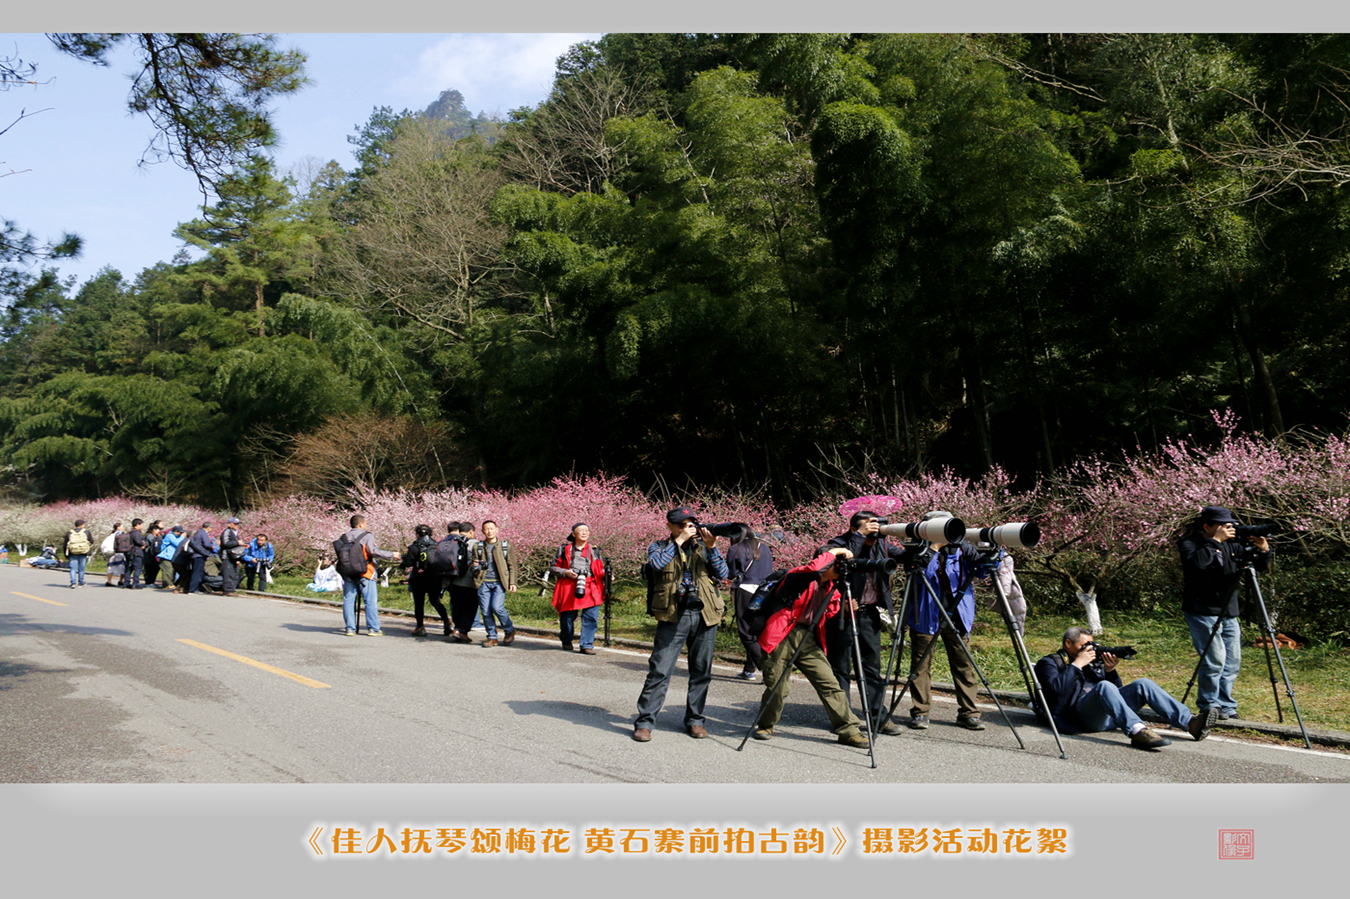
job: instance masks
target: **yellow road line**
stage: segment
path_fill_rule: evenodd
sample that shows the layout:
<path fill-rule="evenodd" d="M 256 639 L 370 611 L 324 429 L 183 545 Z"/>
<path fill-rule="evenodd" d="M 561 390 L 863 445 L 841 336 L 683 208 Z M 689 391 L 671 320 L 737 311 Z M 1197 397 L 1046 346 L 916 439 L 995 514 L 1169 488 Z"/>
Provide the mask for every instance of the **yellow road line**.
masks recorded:
<path fill-rule="evenodd" d="M 68 606 L 64 603 L 38 597 L 16 591 L 10 591 L 15 595 L 58 606 Z"/>
<path fill-rule="evenodd" d="M 315 688 L 329 688 L 330 685 L 258 661 L 238 654 L 204 644 L 190 639 L 180 638 L 179 642 L 205 650 L 260 669 L 265 671 L 285 677 L 307 686 Z"/>

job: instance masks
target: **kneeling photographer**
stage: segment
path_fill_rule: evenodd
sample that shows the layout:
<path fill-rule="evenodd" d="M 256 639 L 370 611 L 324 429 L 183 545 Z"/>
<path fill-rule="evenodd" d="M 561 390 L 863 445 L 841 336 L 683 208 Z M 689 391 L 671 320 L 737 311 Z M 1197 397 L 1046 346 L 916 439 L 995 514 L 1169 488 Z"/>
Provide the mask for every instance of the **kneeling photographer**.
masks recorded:
<path fill-rule="evenodd" d="M 1258 571 L 1266 571 L 1272 554 L 1266 536 L 1275 530 L 1272 526 L 1242 527 L 1227 507 L 1207 506 L 1202 509 L 1197 523 L 1178 543 L 1183 575 L 1183 611 L 1196 651 L 1202 658 L 1199 670 L 1197 705 L 1202 711 L 1214 709 L 1221 720 L 1237 716 L 1237 706 L 1233 691 L 1241 664 L 1240 594 L 1243 568 L 1249 563 Z"/>
<path fill-rule="evenodd" d="M 1161 715 L 1173 726 L 1187 730 L 1196 741 L 1205 739 L 1215 720 L 1214 710 L 1193 716 L 1187 708 L 1151 680 L 1142 677 L 1125 686 L 1116 671 L 1120 656 L 1133 657 L 1135 651 L 1129 647 L 1098 647 L 1087 629 L 1074 626 L 1065 631 L 1060 651 L 1043 657 L 1034 667 L 1058 731 L 1066 734 L 1101 732 L 1119 727 L 1130 739 L 1133 747 L 1155 751 L 1172 742 L 1145 725 L 1137 713 L 1145 704 Z M 1043 718 L 1044 710 L 1037 708 L 1038 716 Z"/>

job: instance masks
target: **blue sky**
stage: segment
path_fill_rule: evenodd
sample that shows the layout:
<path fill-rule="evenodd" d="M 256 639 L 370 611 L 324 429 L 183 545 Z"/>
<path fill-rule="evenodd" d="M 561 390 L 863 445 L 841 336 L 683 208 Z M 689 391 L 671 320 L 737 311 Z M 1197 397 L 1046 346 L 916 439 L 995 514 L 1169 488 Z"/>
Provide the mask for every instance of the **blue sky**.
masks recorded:
<path fill-rule="evenodd" d="M 176 226 L 199 215 L 201 196 L 194 178 L 170 162 L 137 167 L 153 131 L 147 119 L 127 113 L 126 98 L 133 61 L 129 54 L 116 58 L 110 68 L 96 67 L 59 54 L 42 34 L 0 35 L 0 55 L 37 63 L 36 86 L 0 91 L 0 129 L 14 123 L 0 138 L 0 215 L 47 241 L 71 230 L 85 239 L 82 258 L 60 262 L 59 270 L 83 282 L 108 264 L 130 279 L 147 266 L 170 260 L 184 245 L 171 235 Z M 274 156 L 281 171 L 309 160 L 335 160 L 348 170 L 355 165 L 347 139 L 378 105 L 421 110 L 448 88 L 460 90 L 470 111 L 500 112 L 537 103 L 548 94 L 557 57 L 576 43 L 599 34 L 280 34 L 279 44 L 305 52 L 310 86 L 276 103 L 274 119 L 283 141 Z M 28 116 L 15 123 L 22 109 Z"/>

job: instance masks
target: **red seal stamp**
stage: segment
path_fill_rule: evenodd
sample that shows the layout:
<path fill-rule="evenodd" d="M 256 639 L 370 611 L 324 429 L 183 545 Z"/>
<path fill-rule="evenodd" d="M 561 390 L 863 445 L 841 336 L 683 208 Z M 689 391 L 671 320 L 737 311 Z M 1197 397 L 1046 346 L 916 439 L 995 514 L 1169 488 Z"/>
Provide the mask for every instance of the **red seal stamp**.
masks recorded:
<path fill-rule="evenodd" d="M 1248 829 L 1220 829 L 1219 834 L 1219 860 L 1249 860 L 1254 858 L 1254 830 Z"/>

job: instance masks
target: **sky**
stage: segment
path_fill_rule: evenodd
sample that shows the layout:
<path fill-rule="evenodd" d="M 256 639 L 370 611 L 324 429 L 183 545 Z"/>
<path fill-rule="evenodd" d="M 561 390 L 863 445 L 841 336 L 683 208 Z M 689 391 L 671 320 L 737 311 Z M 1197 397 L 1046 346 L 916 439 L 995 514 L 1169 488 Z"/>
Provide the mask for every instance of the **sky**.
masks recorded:
<path fill-rule="evenodd" d="M 134 62 L 130 52 L 119 55 L 105 69 L 61 55 L 41 33 L 0 35 L 0 55 L 37 63 L 36 84 L 0 93 L 0 145 L 0 215 L 43 240 L 57 240 L 68 230 L 84 238 L 83 256 L 56 264 L 63 277 L 74 276 L 80 284 L 109 264 L 131 280 L 144 268 L 171 260 L 185 245 L 172 234 L 177 225 L 199 216 L 202 197 L 194 177 L 171 162 L 138 166 L 153 129 L 146 117 L 129 114 L 125 104 Z M 333 159 L 349 171 L 355 164 L 348 139 L 378 106 L 421 111 L 446 89 L 459 89 L 470 112 L 501 113 L 542 101 L 550 90 L 557 57 L 577 42 L 597 38 L 600 34 L 477 34 L 279 34 L 278 45 L 306 53 L 309 86 L 274 103 L 274 121 L 282 139 L 273 156 L 281 172 L 314 159 L 321 164 Z"/>

